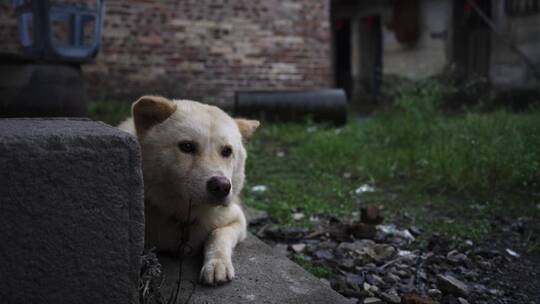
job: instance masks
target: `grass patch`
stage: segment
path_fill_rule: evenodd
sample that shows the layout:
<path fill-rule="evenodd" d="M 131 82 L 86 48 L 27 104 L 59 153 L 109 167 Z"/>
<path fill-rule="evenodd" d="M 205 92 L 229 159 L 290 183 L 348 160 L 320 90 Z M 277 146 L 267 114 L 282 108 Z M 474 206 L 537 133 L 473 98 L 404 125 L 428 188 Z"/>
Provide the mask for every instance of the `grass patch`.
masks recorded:
<path fill-rule="evenodd" d="M 342 128 L 332 128 L 311 124 L 265 124 L 248 147 L 250 155 L 247 166 L 248 181 L 245 193 L 245 201 L 247 205 L 266 210 L 283 225 L 309 225 L 309 215 L 328 213 L 339 216 L 350 213 L 362 205 L 373 204 L 385 206 L 388 219 L 404 218 L 426 230 L 442 231 L 460 237 L 479 238 L 490 230 L 490 220 L 499 215 L 524 214 L 537 217 L 540 213 L 534 206 L 540 199 L 540 111 L 518 114 L 502 111 L 486 114 L 467 114 L 450 118 L 437 111 L 437 101 L 441 99 L 441 89 L 437 84 L 411 89 L 403 93 L 395 109 L 377 115 L 365 122 L 351 122 Z M 366 183 L 376 187 L 377 192 L 358 195 L 353 190 Z M 292 221 L 291 210 L 300 210 L 306 214 L 306 219 L 300 222 Z M 248 189 L 259 184 L 266 185 L 268 190 L 262 193 L 253 193 Z"/>
<path fill-rule="evenodd" d="M 125 119 L 130 116 L 131 112 L 131 103 L 126 103 L 110 101 L 94 101 L 89 103 L 88 108 L 88 113 L 90 117 L 95 120 L 102 121 L 109 124 L 114 126 L 117 125 Z"/>
<path fill-rule="evenodd" d="M 315 264 L 311 261 L 304 258 L 303 256 L 299 255 L 295 255 L 292 259 L 293 261 L 309 272 L 315 276 L 319 278 L 329 278 L 333 273 L 332 269 L 324 265 L 317 265 Z"/>

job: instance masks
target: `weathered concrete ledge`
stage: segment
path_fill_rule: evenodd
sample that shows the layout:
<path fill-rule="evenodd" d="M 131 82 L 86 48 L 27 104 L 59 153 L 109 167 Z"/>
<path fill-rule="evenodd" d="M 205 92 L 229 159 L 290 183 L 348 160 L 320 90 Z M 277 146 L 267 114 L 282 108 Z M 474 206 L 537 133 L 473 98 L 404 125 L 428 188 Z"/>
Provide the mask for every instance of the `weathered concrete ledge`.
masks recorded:
<path fill-rule="evenodd" d="M 143 192 L 139 146 L 133 137 L 104 124 L 81 119 L 0 119 L 0 232 L 0 303 L 138 303 L 139 267 L 144 235 Z M 250 235 L 235 251 L 233 259 L 237 276 L 233 282 L 219 287 L 196 286 L 189 304 L 229 303 L 281 303 L 285 304 L 306 303 L 320 304 L 349 302 L 287 258 L 275 254 L 267 245 Z M 189 282 L 197 282 L 202 262 L 198 256 L 185 262 L 180 304 L 190 295 L 193 285 Z M 170 257 L 160 256 L 165 276 L 164 295 L 169 295 L 177 281 L 178 261 Z"/>
<path fill-rule="evenodd" d="M 104 124 L 81 119 L 2 119 L 0 126 L 0 303 L 138 303 L 138 279 L 144 232 L 143 193 L 139 146 L 132 136 Z"/>
<path fill-rule="evenodd" d="M 178 303 L 183 303 L 192 294 L 190 304 L 215 304 L 220 303 L 235 304 L 239 303 L 306 304 L 339 304 L 352 303 L 319 280 L 285 257 L 273 253 L 271 248 L 250 234 L 247 239 L 236 248 L 233 260 L 236 274 L 236 278 L 230 283 L 221 286 L 213 287 L 198 285 L 193 290 L 193 282 L 197 282 L 202 263 L 202 257 L 192 258 L 184 262 L 182 285 Z M 165 296 L 169 295 L 174 288 L 177 281 L 179 264 L 177 260 L 168 256 L 158 256 L 163 268 L 165 279 L 163 291 Z"/>

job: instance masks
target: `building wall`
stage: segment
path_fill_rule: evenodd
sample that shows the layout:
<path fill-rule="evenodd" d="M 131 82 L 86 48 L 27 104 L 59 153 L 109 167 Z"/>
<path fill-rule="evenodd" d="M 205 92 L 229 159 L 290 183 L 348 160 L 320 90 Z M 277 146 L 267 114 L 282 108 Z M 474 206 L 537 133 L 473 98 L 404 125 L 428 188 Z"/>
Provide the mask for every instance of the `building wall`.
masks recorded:
<path fill-rule="evenodd" d="M 20 53 L 21 49 L 19 45 L 19 39 L 17 25 L 17 21 L 14 9 L 12 5 L 12 1 L 0 1 L 0 53 Z"/>
<path fill-rule="evenodd" d="M 101 50 L 94 63 L 84 65 L 83 69 L 87 82 L 89 96 L 93 98 L 131 100 L 142 94 L 160 94 L 173 97 L 192 98 L 219 104 L 231 104 L 236 90 L 275 89 L 310 89 L 331 86 L 329 1 L 293 0 L 107 0 Z M 0 41 L 5 37 L 4 30 L 0 30 Z"/>
<path fill-rule="evenodd" d="M 492 33 L 490 79 L 492 83 L 498 86 L 505 87 L 538 88 L 540 81 L 534 77 L 533 73 L 520 56 L 507 45 L 499 36 Z M 500 0 L 493 1 L 493 19 L 501 32 L 508 36 L 513 42 L 536 66 L 540 72 L 540 13 L 536 13 L 528 16 L 507 16 L 504 10 L 504 1 Z"/>
<path fill-rule="evenodd" d="M 386 28 L 383 29 L 384 52 L 383 57 L 383 73 L 387 75 L 396 75 L 416 80 L 426 78 L 441 73 L 449 61 L 447 49 L 448 47 L 448 35 L 451 22 L 452 2 L 447 0 L 422 0 L 420 3 L 420 36 L 417 42 L 412 46 L 400 44 L 395 37 L 394 32 Z"/>

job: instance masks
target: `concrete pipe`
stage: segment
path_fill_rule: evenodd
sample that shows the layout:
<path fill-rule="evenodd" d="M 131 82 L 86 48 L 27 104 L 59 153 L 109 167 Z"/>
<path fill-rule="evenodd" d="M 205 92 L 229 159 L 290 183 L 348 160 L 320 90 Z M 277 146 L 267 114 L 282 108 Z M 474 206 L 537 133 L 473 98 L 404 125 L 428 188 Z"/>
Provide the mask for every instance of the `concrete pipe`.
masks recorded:
<path fill-rule="evenodd" d="M 347 101 L 345 92 L 340 89 L 323 89 L 319 90 L 291 91 L 241 91 L 236 93 L 234 108 L 234 115 L 239 117 L 256 118 L 264 120 L 281 121 L 301 120 L 309 117 L 316 121 L 328 121 L 338 125 L 346 123 L 347 115 Z"/>

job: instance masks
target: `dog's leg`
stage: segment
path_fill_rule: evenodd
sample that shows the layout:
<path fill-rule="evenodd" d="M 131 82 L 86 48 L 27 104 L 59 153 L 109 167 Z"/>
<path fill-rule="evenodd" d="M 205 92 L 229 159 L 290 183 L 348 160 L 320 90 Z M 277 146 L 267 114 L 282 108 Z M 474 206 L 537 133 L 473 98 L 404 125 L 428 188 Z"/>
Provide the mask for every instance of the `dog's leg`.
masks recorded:
<path fill-rule="evenodd" d="M 201 271 L 200 278 L 203 283 L 210 284 L 218 284 L 227 282 L 233 279 L 235 275 L 232 263 L 232 253 L 236 244 L 244 239 L 246 235 L 246 222 L 244 216 L 240 211 L 241 214 L 237 220 L 227 226 L 218 228 L 212 231 L 205 245 L 204 256 L 204 263 Z"/>

